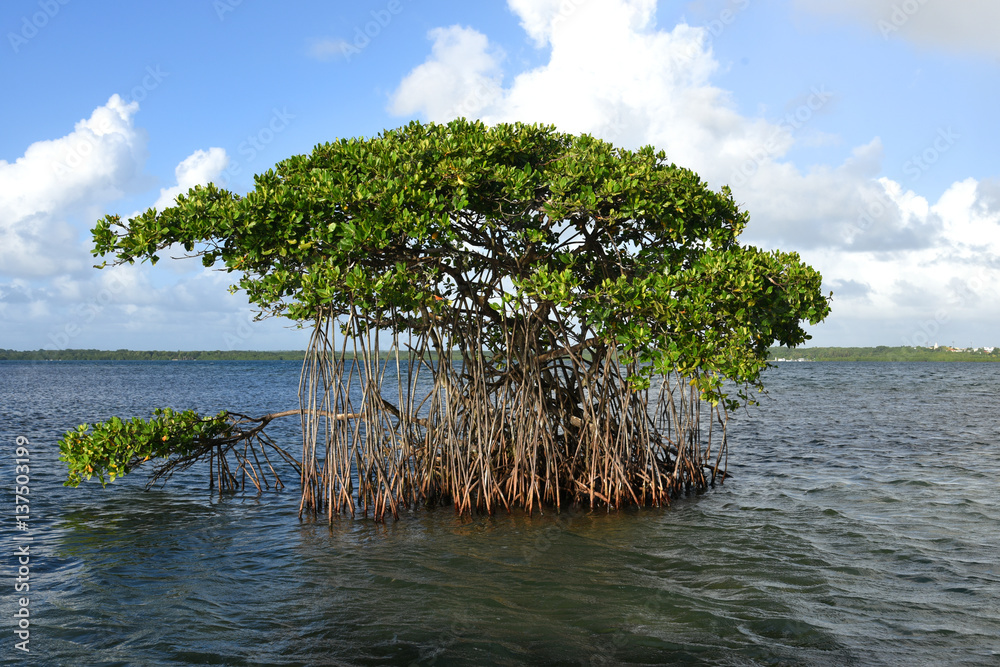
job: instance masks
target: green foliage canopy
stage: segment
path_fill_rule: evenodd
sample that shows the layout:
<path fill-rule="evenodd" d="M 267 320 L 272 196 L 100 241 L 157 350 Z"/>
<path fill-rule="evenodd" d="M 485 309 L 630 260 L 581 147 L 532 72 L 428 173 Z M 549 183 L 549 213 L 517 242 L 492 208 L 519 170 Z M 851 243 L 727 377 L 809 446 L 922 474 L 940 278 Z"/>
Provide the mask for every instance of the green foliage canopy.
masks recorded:
<path fill-rule="evenodd" d="M 202 256 L 204 264 L 240 274 L 233 288 L 244 290 L 263 315 L 281 315 L 300 321 L 356 313 L 382 328 L 421 333 L 435 316 L 500 322 L 523 317 L 574 323 L 577 349 L 609 344 L 643 362 L 641 374 L 679 372 L 695 380 L 711 401 L 721 398 L 721 377 L 757 386 L 771 343 L 794 347 L 809 338 L 800 322 L 819 323 L 829 312 L 828 300 L 821 293 L 821 276 L 794 253 L 762 250 L 737 242 L 748 220 L 726 187 L 715 193 L 692 171 L 675 165 L 650 146 L 630 151 L 589 136 L 559 133 L 552 126 L 509 124 L 491 126 L 460 119 L 444 125 L 413 123 L 370 139 L 345 139 L 317 146 L 310 155 L 292 156 L 255 178 L 255 188 L 244 197 L 212 185 L 192 189 L 164 211 L 149 210 L 124 224 L 118 216 L 106 216 L 93 230 L 96 255 L 112 255 L 117 262 L 152 261 L 175 243 Z M 568 344 L 529 326 L 520 344 L 537 356 L 560 353 Z M 512 343 L 487 326 L 481 344 L 484 353 L 500 353 Z"/>

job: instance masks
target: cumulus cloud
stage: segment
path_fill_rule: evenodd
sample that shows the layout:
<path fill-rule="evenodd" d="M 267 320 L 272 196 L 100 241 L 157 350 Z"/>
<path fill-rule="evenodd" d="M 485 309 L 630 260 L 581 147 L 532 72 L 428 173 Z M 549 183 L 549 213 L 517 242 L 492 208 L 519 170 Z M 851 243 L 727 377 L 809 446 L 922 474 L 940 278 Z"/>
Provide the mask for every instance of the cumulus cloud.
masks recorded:
<path fill-rule="evenodd" d="M 888 39 L 898 37 L 923 47 L 936 48 L 959 53 L 972 53 L 989 56 L 1000 56 L 1000 40 L 997 40 L 996 26 L 1000 24 L 1000 5 L 994 0 L 951 0 L 947 2 L 932 0 L 794 0 L 796 8 L 824 16 L 837 16 L 860 24 Z"/>
<path fill-rule="evenodd" d="M 516 75 L 503 87 L 502 52 L 484 33 L 456 26 L 431 31 L 431 55 L 402 80 L 389 106 L 396 114 L 417 114 L 439 123 L 460 116 L 478 117 L 489 123 L 514 120 L 553 123 L 565 132 L 590 133 L 628 148 L 650 143 L 666 151 L 671 160 L 695 170 L 715 188 L 730 184 L 738 202 L 753 214 L 745 239 L 760 246 L 798 250 L 822 272 L 845 308 L 833 312 L 840 322 L 830 327 L 850 341 L 850 321 L 886 321 L 889 342 L 911 336 L 917 323 L 940 316 L 957 323 L 963 317 L 1000 319 L 1000 302 L 991 291 L 999 281 L 1000 186 L 993 181 L 956 183 L 935 203 L 881 175 L 883 148 L 878 136 L 855 148 L 841 164 L 801 168 L 787 158 L 793 147 L 818 140 L 809 123 L 836 101 L 836 92 L 815 85 L 790 102 L 785 118 L 768 120 L 741 115 L 727 92 L 711 84 L 719 66 L 713 55 L 709 30 L 681 23 L 666 31 L 654 25 L 655 0 L 507 0 L 534 45 L 551 47 L 548 63 Z M 817 11 L 834 11 L 832 2 L 801 0 L 798 5 Z M 952 33 L 940 25 L 937 34 L 943 40 Z M 869 3 L 891 11 L 891 2 Z M 865 3 L 848 2 L 854 12 Z M 957 13 L 971 17 L 967 6 Z"/>
<path fill-rule="evenodd" d="M 935 335 L 956 336 L 977 326 L 1000 319 L 1000 222 L 1000 213 L 982 211 L 977 205 L 978 183 L 972 178 L 953 184 L 933 205 L 912 192 L 904 192 L 899 185 L 884 179 L 887 196 L 901 200 L 908 213 L 919 221 L 934 220 L 938 236 L 932 246 L 902 251 L 862 251 L 846 253 L 830 249 L 820 249 L 810 253 L 809 260 L 823 272 L 836 302 L 856 297 L 855 282 L 871 286 L 864 303 L 851 303 L 844 316 L 858 320 L 879 321 L 893 333 L 887 338 L 891 344 L 935 342 Z"/>
<path fill-rule="evenodd" d="M 996 214 L 1000 215 L 1000 178 L 993 178 L 991 179 L 985 179 L 978 184 L 977 191 L 977 206 L 982 214 Z"/>
<path fill-rule="evenodd" d="M 424 114 L 431 118 L 477 117 L 494 103 L 499 95 L 502 76 L 501 63 L 504 57 L 503 50 L 490 46 L 486 36 L 470 28 L 455 26 L 433 29 L 428 34 L 433 43 L 431 56 L 406 77 L 395 92 L 391 102 L 391 111 L 398 115 Z"/>
<path fill-rule="evenodd" d="M 158 211 L 173 205 L 178 194 L 185 194 L 196 185 L 204 185 L 219 177 L 225 169 L 229 159 L 225 150 L 218 147 L 212 147 L 207 151 L 198 149 L 175 167 L 176 185 L 161 189 L 159 197 L 153 205 Z"/>
<path fill-rule="evenodd" d="M 521 25 L 537 46 L 541 47 L 549 44 L 558 27 L 562 33 L 578 29 L 587 20 L 599 15 L 587 6 L 594 4 L 599 4 L 600 0 L 508 0 L 508 6 L 520 19 Z M 651 24 L 656 10 L 657 0 L 637 0 L 624 5 L 620 4 L 615 8 L 617 17 L 638 31 Z"/>
<path fill-rule="evenodd" d="M 749 238 L 764 243 L 790 243 L 803 248 L 836 245 L 849 247 L 856 236 L 850 232 L 861 212 L 868 209 L 870 200 L 883 194 L 875 180 L 881 169 L 881 145 L 877 139 L 857 149 L 843 165 L 803 172 L 783 159 L 815 115 L 831 104 L 835 94 L 819 84 L 803 92 L 784 119 L 774 122 L 740 115 L 727 92 L 710 83 L 718 68 L 706 30 L 681 23 L 671 30 L 657 30 L 653 22 L 655 2 L 644 0 L 610 0 L 569 5 L 511 0 L 510 4 L 530 37 L 551 46 L 550 62 L 516 76 L 508 87 L 500 89 L 501 63 L 487 37 L 472 29 L 455 27 L 430 32 L 434 43 L 430 57 L 406 76 L 395 93 L 391 109 L 396 113 L 417 113 L 433 121 L 446 121 L 461 115 L 479 117 L 488 123 L 514 120 L 553 123 L 566 132 L 587 132 L 630 148 L 650 143 L 665 150 L 672 161 L 691 167 L 714 186 L 731 185 L 738 200 L 755 213 Z M 909 229 L 904 244 L 911 246 L 925 244 L 931 229 Z M 904 241 L 873 233 L 863 236 L 866 245 Z M 905 229 L 909 219 L 898 213 L 895 227 Z M 595 44 L 615 44 L 615 48 L 594 48 Z"/>
<path fill-rule="evenodd" d="M 15 162 L 0 161 L 0 315 L 10 326 L 2 341 L 6 347 L 109 347 L 98 332 L 111 330 L 143 332 L 169 348 L 167 331 L 181 331 L 180 323 L 189 319 L 183 314 L 195 311 L 211 314 L 221 323 L 243 315 L 245 300 L 227 293 L 230 276 L 187 263 L 182 275 L 157 273 L 158 284 L 152 281 L 148 266 L 140 265 L 93 270 L 86 229 L 122 195 L 140 190 L 144 184 L 141 175 L 146 159 L 146 135 L 132 124 L 139 105 L 125 103 L 116 95 L 61 138 L 35 142 Z M 221 147 L 194 152 L 175 167 L 176 184 L 161 189 L 153 205 L 160 209 L 172 205 L 177 194 L 219 177 L 229 158 Z M 215 347 L 224 347 L 221 332 Z"/>
<path fill-rule="evenodd" d="M 700 158 L 701 143 L 713 136 L 726 154 L 742 158 L 755 146 L 772 140 L 775 129 L 763 122 L 747 122 L 734 111 L 726 92 L 707 83 L 717 66 L 705 44 L 705 31 L 680 24 L 671 32 L 653 30 L 650 1 L 609 0 L 605 2 L 581 2 L 570 15 L 560 14 L 560 3 L 511 2 L 527 32 L 553 45 L 550 62 L 536 69 L 519 74 L 508 88 L 500 90 L 502 51 L 475 29 L 456 27 L 431 31 L 432 55 L 404 78 L 392 98 L 391 111 L 397 114 L 416 114 L 441 122 L 462 115 L 481 117 L 488 122 L 519 120 L 556 123 L 565 131 L 594 133 L 627 145 L 637 145 L 658 138 L 674 159 L 687 164 Z M 776 152 L 781 153 L 791 145 L 786 137 L 777 137 Z M 596 48 L 601 44 L 614 44 L 615 48 Z"/>
<path fill-rule="evenodd" d="M 90 118 L 79 121 L 72 132 L 58 139 L 38 141 L 30 145 L 23 156 L 10 163 L 0 159 L 0 274 L 25 277 L 50 275 L 83 267 L 78 250 L 78 233 L 66 219 L 75 211 L 89 210 L 121 196 L 136 185 L 146 157 L 146 135 L 133 126 L 132 117 L 138 109 L 138 103 L 126 104 L 115 94 L 106 104 L 94 110 Z"/>

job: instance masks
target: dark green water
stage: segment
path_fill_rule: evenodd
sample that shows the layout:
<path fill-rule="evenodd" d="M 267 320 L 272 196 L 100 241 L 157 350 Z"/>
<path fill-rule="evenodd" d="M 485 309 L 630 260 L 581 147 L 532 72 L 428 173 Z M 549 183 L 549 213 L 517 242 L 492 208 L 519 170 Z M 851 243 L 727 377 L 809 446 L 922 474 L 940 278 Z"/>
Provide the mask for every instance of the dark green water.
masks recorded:
<path fill-rule="evenodd" d="M 296 406 L 297 363 L 273 362 L 107 363 L 0 363 L 0 484 L 9 509 L 0 525 L 5 549 L 0 660 L 43 665 L 352 665 L 356 664 L 479 665 L 580 664 L 843 665 L 1000 665 L 1000 380 L 991 364 L 782 364 L 769 372 L 770 399 L 737 418 L 731 432 L 729 482 L 659 510 L 458 518 L 448 509 L 412 513 L 386 525 L 344 518 L 332 525 L 297 520 L 298 491 L 213 498 L 198 471 L 177 477 L 164 488 L 146 492 L 139 472 L 104 490 L 95 485 L 65 490 L 55 444 L 62 432 L 82 421 L 149 413 L 156 406 L 255 413 Z M 31 654 L 15 650 L 14 538 L 31 535 Z M 31 531 L 16 531 L 12 520 L 15 437 L 31 440 Z M 278 436 L 295 449 L 294 424 Z"/>

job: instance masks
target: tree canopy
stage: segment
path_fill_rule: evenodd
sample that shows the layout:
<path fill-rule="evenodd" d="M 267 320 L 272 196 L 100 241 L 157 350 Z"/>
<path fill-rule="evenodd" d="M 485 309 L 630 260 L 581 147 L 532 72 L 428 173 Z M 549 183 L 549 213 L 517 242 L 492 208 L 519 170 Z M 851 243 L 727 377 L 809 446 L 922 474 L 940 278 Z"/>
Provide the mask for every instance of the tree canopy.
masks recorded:
<path fill-rule="evenodd" d="M 150 210 L 126 222 L 108 215 L 94 228 L 95 254 L 111 256 L 113 262 L 155 261 L 178 246 L 239 277 L 232 288 L 244 291 L 263 316 L 278 315 L 315 324 L 311 389 L 303 391 L 303 410 L 329 419 L 325 448 L 328 467 L 337 429 L 352 433 L 354 458 L 367 441 L 396 443 L 364 464 L 345 462 L 337 484 L 345 503 L 353 510 L 354 485 L 373 484 L 393 512 L 397 501 L 439 495 L 469 507 L 520 498 L 559 503 L 562 498 L 614 504 L 623 498 L 658 502 L 684 485 L 701 484 L 699 458 L 682 481 L 683 431 L 702 400 L 714 410 L 735 405 L 723 381 L 759 388 L 770 345 L 796 346 L 809 338 L 801 322 L 818 323 L 830 312 L 819 274 L 792 252 L 767 251 L 738 243 L 748 219 L 726 187 L 715 193 L 692 171 L 676 165 L 651 146 L 631 151 L 590 136 L 561 133 L 549 125 L 485 124 L 460 119 L 444 125 L 413 123 L 372 138 L 341 139 L 285 160 L 255 178 L 255 188 L 244 196 L 211 185 L 192 189 L 164 211 Z M 376 369 L 379 330 L 431 369 L 435 391 L 456 391 L 448 405 L 411 401 L 402 390 L 395 406 L 377 388 L 385 373 Z M 648 394 L 690 386 L 689 411 L 648 417 Z M 440 466 L 450 456 L 474 457 L 485 474 L 461 488 Z M 630 444 L 612 456 L 622 473 L 596 470 L 592 455 L 624 437 Z M 330 375 L 356 373 L 366 392 L 360 401 L 344 393 Z M 376 353 L 370 365 L 344 362 L 348 339 Z M 333 351 L 333 338 L 323 331 L 335 324 L 345 336 L 338 366 L 319 353 Z M 530 431 L 541 449 L 518 449 L 529 419 L 544 422 L 543 432 Z M 458 435 L 464 443 L 445 456 L 443 447 Z M 410 479 L 405 472 L 422 466 L 433 472 Z M 676 483 L 664 481 L 656 466 L 670 468 Z M 311 437 L 324 449 L 318 426 Z"/>
<path fill-rule="evenodd" d="M 199 252 L 207 265 L 241 273 L 237 285 L 262 312 L 310 321 L 320 312 L 339 317 L 355 309 L 370 321 L 420 332 L 427 321 L 404 316 L 386 323 L 387 313 L 445 312 L 471 300 L 476 314 L 499 322 L 513 303 L 530 302 L 580 323 L 597 338 L 638 350 L 655 371 L 715 372 L 739 382 L 756 382 L 771 343 L 794 347 L 808 339 L 800 321 L 819 322 L 829 311 L 820 289 L 821 277 L 794 253 L 768 252 L 737 243 L 749 217 L 735 203 L 727 187 L 714 193 L 691 171 L 674 165 L 650 146 L 631 152 L 587 135 L 566 135 L 548 126 L 515 124 L 491 126 L 459 119 L 446 125 L 413 123 L 370 140 L 348 139 L 317 146 L 311 155 L 294 156 L 255 178 L 255 189 L 243 197 L 211 185 L 195 188 L 165 211 L 150 210 L 123 225 L 118 216 L 107 216 L 93 229 L 97 254 L 116 256 L 117 261 L 152 260 L 174 243 Z M 483 340 L 490 350 L 505 346 L 505 341 Z"/>

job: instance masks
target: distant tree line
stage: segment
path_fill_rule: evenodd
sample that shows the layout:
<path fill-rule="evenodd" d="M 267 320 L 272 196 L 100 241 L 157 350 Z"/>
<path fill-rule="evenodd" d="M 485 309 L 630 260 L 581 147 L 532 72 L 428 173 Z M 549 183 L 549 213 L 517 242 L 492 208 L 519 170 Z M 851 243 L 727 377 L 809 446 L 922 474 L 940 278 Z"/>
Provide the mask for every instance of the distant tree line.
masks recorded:
<path fill-rule="evenodd" d="M 114 351 L 93 349 L 37 350 L 25 351 L 0 349 L 0 361 L 231 361 L 302 360 L 305 351 L 151 351 L 119 349 Z M 1000 361 L 1000 348 L 994 348 L 992 352 L 978 351 L 952 351 L 947 348 L 879 347 L 819 347 L 791 349 L 777 346 L 769 348 L 769 360 L 846 361 L 970 361 L 977 362 Z M 383 352 L 383 357 L 389 353 Z"/>
<path fill-rule="evenodd" d="M 114 351 L 90 349 L 45 350 L 23 351 L 0 349 L 0 360 L 33 361 L 213 361 L 231 361 L 288 360 L 301 361 L 305 351 L 159 351 L 118 349 Z"/>
<path fill-rule="evenodd" d="M 945 347 L 936 348 L 876 346 L 878 347 L 818 347 L 791 349 L 784 347 L 769 347 L 769 360 L 844 361 L 874 361 L 897 362 L 917 361 L 954 362 L 979 362 L 1000 361 L 1000 348 L 995 348 L 990 352 L 980 349 L 975 351 L 969 350 L 955 351 Z"/>

